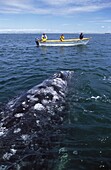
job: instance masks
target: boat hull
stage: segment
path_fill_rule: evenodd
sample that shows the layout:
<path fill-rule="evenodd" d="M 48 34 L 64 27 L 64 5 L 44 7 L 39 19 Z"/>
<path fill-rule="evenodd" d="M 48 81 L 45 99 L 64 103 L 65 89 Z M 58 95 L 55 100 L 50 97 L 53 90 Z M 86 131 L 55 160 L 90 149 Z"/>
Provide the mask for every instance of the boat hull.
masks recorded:
<path fill-rule="evenodd" d="M 39 41 L 41 40 L 36 40 L 36 45 L 39 46 L 74 46 L 81 45 L 85 45 L 89 42 L 89 38 L 83 38 L 82 40 L 78 39 L 67 39 L 63 41 L 57 40 L 48 40 L 45 42 Z"/>

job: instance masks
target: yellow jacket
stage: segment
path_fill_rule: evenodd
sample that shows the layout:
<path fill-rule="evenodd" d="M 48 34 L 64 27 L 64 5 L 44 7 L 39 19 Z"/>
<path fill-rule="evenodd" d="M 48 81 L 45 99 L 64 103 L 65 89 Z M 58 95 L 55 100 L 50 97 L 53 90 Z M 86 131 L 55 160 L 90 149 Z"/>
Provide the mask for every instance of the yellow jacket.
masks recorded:
<path fill-rule="evenodd" d="M 46 42 L 47 38 L 47 35 L 45 34 L 43 34 L 41 38 L 42 41 L 45 42 Z"/>
<path fill-rule="evenodd" d="M 61 41 L 65 40 L 64 39 L 64 35 L 61 35 L 60 38 Z"/>

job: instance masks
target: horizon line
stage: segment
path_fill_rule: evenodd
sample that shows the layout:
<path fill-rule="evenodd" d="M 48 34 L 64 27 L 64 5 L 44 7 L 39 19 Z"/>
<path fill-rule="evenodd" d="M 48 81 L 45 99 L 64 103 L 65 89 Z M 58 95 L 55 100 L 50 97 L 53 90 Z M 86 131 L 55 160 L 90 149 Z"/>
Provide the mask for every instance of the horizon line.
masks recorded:
<path fill-rule="evenodd" d="M 40 32 L 42 31 L 35 32 L 37 31 L 0 31 L 0 34 L 42 34 L 44 31 Z M 85 32 L 85 31 L 82 33 L 87 34 L 111 34 L 111 32 Z M 48 34 L 60 34 L 64 32 L 61 32 L 46 32 L 45 30 L 45 33 Z M 65 32 L 63 33 L 66 34 L 80 34 L 80 32 Z"/>

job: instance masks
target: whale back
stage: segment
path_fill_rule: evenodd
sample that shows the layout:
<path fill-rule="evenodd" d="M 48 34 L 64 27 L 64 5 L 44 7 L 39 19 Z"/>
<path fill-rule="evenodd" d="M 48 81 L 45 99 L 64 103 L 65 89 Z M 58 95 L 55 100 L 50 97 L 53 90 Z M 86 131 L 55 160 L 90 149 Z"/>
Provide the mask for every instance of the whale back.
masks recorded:
<path fill-rule="evenodd" d="M 3 114 L 4 116 L 0 124 L 0 151 L 1 149 L 0 156 L 0 161 L 2 166 L 11 167 L 15 169 L 19 166 L 23 168 L 23 162 L 28 162 L 32 159 L 31 164 L 35 166 L 34 159 L 37 165 L 37 166 L 41 168 L 46 160 L 46 155 L 50 153 L 48 152 L 53 146 L 53 141 L 57 140 L 57 136 L 59 136 L 60 130 L 60 126 L 62 125 L 65 112 L 65 98 L 67 93 L 68 87 L 68 82 L 71 77 L 73 72 L 69 71 L 62 71 L 55 74 L 50 78 L 45 80 L 40 84 L 35 86 L 29 90 L 23 95 L 13 100 L 8 103 L 6 109 Z M 29 162 L 28 165 L 24 165 L 25 167 L 29 166 Z M 44 152 L 47 153 L 44 157 Z"/>

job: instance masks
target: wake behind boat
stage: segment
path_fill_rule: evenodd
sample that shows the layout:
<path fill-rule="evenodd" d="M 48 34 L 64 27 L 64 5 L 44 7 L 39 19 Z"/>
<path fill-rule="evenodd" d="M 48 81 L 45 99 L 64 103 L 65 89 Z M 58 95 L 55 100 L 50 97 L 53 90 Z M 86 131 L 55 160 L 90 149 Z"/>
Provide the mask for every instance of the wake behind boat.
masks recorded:
<path fill-rule="evenodd" d="M 46 40 L 45 42 L 41 40 L 37 39 L 35 41 L 37 46 L 71 46 L 82 45 L 86 45 L 89 41 L 90 38 L 84 38 L 82 39 L 76 38 L 72 39 L 67 39 L 60 41 L 62 40 Z"/>

